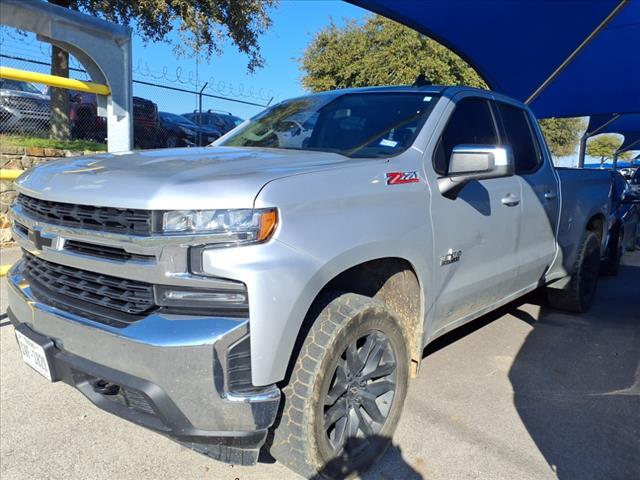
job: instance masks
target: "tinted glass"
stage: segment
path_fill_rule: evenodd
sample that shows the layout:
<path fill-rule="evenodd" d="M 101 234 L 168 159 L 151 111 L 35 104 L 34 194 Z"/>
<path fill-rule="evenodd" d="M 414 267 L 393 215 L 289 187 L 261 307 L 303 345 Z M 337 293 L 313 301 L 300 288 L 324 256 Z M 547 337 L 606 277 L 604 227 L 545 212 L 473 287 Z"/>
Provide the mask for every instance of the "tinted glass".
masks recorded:
<path fill-rule="evenodd" d="M 433 93 L 372 92 L 368 93 L 350 93 L 339 95 L 316 95 L 290 100 L 277 105 L 251 119 L 249 123 L 218 145 L 250 146 L 335 152 L 350 157 L 384 157 L 396 155 L 410 147 L 438 98 Z"/>
<path fill-rule="evenodd" d="M 160 117 L 162 121 L 170 123 L 177 123 L 185 125 L 189 125 L 196 126 L 193 122 L 186 117 L 168 112 L 159 112 Z"/>
<path fill-rule="evenodd" d="M 534 142 L 533 133 L 526 112 L 519 108 L 502 103 L 497 103 L 504 128 L 506 137 L 503 142 L 510 145 L 512 149 L 514 158 L 516 174 L 523 174 L 532 172 L 536 170 L 541 162 L 541 158 L 537 146 Z"/>
<path fill-rule="evenodd" d="M 498 145 L 498 139 L 492 114 L 488 102 L 482 99 L 474 98 L 462 99 L 456 106 L 438 143 L 434 159 L 434 168 L 440 174 L 445 175 L 448 171 L 449 161 L 453 148 L 459 145 Z"/>

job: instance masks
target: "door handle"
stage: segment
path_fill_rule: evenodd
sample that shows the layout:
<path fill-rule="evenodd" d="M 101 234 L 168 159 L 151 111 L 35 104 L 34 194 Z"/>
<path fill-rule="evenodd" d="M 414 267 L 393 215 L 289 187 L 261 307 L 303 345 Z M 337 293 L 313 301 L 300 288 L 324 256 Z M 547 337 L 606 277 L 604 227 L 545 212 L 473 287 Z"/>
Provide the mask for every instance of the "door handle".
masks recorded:
<path fill-rule="evenodd" d="M 512 194 L 507 194 L 507 196 L 503 197 L 501 201 L 503 205 L 511 207 L 516 206 L 520 203 L 520 199 L 516 196 Z"/>
<path fill-rule="evenodd" d="M 552 191 L 546 191 L 544 194 L 544 198 L 548 200 L 551 200 L 557 198 L 557 193 Z"/>

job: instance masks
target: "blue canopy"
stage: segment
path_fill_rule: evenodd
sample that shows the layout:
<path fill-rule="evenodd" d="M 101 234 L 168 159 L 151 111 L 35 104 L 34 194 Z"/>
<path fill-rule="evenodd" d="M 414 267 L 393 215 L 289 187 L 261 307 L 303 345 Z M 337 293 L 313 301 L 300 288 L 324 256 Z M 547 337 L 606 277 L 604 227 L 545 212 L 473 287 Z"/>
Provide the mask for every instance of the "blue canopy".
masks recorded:
<path fill-rule="evenodd" d="M 484 1 L 452 2 L 448 0 L 418 1 L 396 0 L 347 0 L 352 3 L 397 21 L 431 37 L 453 50 L 474 67 L 493 90 L 526 102 L 567 60 L 572 60 L 529 105 L 539 118 L 640 112 L 640 1 L 609 0 L 587 1 L 566 0 L 546 1 Z M 580 50 L 587 39 L 591 40 Z"/>
<path fill-rule="evenodd" d="M 616 133 L 624 136 L 624 140 L 618 151 L 635 150 L 640 150 L 640 114 L 627 114 L 625 115 L 603 115 L 591 116 L 586 135 L 590 136 L 605 133 Z"/>

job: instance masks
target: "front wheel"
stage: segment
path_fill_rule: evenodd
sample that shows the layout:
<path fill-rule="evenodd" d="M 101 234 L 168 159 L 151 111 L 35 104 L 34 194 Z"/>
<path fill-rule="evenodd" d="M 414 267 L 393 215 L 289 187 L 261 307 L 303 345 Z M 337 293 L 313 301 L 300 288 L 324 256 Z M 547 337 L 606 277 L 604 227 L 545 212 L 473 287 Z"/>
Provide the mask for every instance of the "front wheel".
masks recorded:
<path fill-rule="evenodd" d="M 342 478 L 367 470 L 385 451 L 397 426 L 407 390 L 409 359 L 404 336 L 399 323 L 381 302 L 356 294 L 347 293 L 337 296 L 318 315 L 302 347 L 289 383 L 283 390 L 284 406 L 281 421 L 276 430 L 271 452 L 275 458 L 303 476 L 313 477 L 319 474 L 329 478 Z"/>

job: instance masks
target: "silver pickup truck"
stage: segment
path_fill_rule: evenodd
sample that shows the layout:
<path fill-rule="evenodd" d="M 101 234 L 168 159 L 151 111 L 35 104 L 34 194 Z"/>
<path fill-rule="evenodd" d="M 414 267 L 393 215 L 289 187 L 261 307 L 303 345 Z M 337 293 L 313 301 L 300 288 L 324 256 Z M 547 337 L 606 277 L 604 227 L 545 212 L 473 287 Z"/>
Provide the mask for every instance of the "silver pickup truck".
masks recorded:
<path fill-rule="evenodd" d="M 372 88 L 335 91 L 287 100 L 246 121 L 208 147 L 107 154 L 51 162 L 24 173 L 17 182 L 18 196 L 12 211 L 14 235 L 25 254 L 9 273 L 9 312 L 25 362 L 50 380 L 68 382 L 100 408 L 166 435 L 206 455 L 227 462 L 254 464 L 261 448 L 300 474 L 340 477 L 369 465 L 384 452 L 398 422 L 409 380 L 417 372 L 425 346 L 439 336 L 542 286 L 552 305 L 579 313 L 589 308 L 593 298 L 608 225 L 610 174 L 598 171 L 556 171 L 537 122 L 527 107 L 506 97 L 472 88 L 431 86 Z"/>

